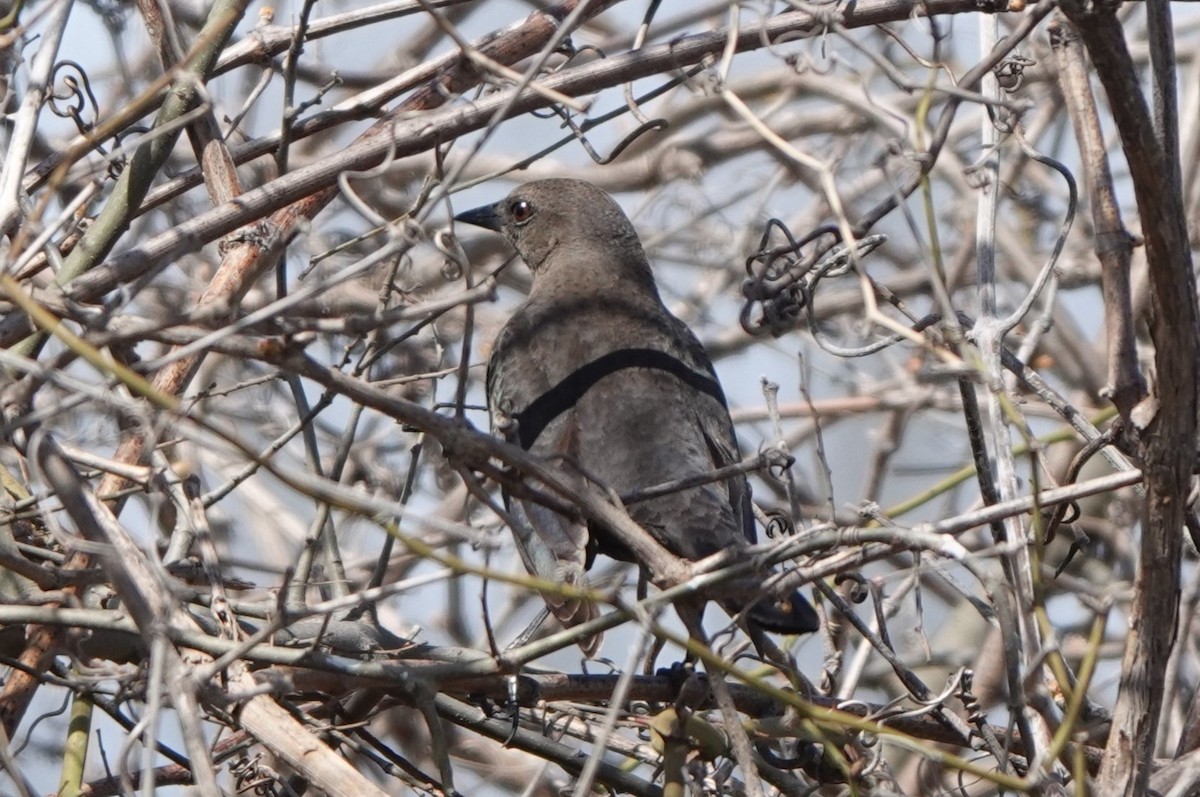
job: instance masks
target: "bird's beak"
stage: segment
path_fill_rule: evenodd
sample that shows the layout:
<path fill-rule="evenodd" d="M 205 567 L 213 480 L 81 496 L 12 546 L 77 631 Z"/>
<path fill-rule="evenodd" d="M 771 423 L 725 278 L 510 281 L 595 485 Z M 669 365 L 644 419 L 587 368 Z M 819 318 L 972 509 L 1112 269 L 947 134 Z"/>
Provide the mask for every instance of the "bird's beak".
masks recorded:
<path fill-rule="evenodd" d="M 453 217 L 457 221 L 499 232 L 502 228 L 502 220 L 497 210 L 497 206 L 493 204 L 462 212 Z"/>

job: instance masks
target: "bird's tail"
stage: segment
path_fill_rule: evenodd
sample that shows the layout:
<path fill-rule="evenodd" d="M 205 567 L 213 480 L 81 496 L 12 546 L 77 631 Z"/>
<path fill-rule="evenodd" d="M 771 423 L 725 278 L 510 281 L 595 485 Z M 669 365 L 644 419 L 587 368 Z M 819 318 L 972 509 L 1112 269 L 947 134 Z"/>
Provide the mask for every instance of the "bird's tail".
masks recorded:
<path fill-rule="evenodd" d="M 598 608 L 592 601 L 578 598 L 568 598 L 550 593 L 542 593 L 548 609 L 566 629 L 590 621 L 599 615 Z M 588 588 L 588 580 L 585 572 L 581 569 L 564 566 L 558 569 L 556 581 L 576 587 Z M 586 657 L 590 658 L 595 655 L 603 639 L 603 633 L 581 638 L 577 643 Z"/>
<path fill-rule="evenodd" d="M 799 591 L 795 591 L 789 597 L 776 599 L 768 596 L 753 604 L 747 612 L 750 622 L 769 632 L 783 634 L 801 634 L 814 632 L 820 628 L 819 618 L 814 608 Z"/>

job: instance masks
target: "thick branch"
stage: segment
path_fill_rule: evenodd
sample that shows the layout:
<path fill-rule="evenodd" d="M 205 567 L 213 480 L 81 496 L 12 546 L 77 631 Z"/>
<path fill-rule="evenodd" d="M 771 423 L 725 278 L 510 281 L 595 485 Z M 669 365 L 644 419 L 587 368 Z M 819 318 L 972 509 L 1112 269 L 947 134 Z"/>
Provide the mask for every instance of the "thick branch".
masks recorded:
<path fill-rule="evenodd" d="M 1181 542 L 1191 476 L 1196 455 L 1198 351 L 1196 289 L 1182 197 L 1165 179 L 1173 153 L 1164 152 L 1160 143 L 1175 137 L 1156 132 L 1121 25 L 1112 9 L 1102 5 L 1094 14 L 1073 3 L 1063 7 L 1079 32 L 1104 87 L 1132 177 L 1145 242 L 1152 296 L 1151 335 L 1155 344 L 1158 395 L 1135 408 L 1131 414 L 1140 434 L 1147 490 L 1134 602 L 1122 670 L 1122 679 L 1098 789 L 1104 795 L 1139 795 L 1146 792 L 1164 694 L 1161 687 L 1176 629 Z"/>

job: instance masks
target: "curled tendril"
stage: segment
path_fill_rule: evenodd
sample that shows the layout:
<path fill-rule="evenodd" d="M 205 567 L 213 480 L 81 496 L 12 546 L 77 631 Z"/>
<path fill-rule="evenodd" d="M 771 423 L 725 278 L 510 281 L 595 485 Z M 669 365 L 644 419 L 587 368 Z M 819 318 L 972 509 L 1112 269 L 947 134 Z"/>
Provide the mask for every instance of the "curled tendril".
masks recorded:
<path fill-rule="evenodd" d="M 601 60 L 606 57 L 604 51 L 594 45 L 585 45 L 577 47 L 568 37 L 559 45 L 555 52 L 564 56 L 562 62 L 552 66 L 548 65 L 543 66 L 542 73 L 552 75 L 568 67 L 582 54 L 588 52 L 595 52 Z M 546 108 L 533 109 L 530 114 L 536 118 L 549 119 L 556 115 L 563 115 L 563 111 L 556 104 Z"/>
<path fill-rule="evenodd" d="M 804 308 L 809 306 L 811 323 L 812 294 L 821 278 L 841 276 L 849 272 L 856 258 L 864 257 L 885 241 L 886 236 L 874 235 L 856 241 L 854 257 L 846 247 L 838 247 L 840 232 L 832 225 L 821 226 L 798 239 L 780 219 L 772 218 L 767 223 L 757 249 L 746 261 L 747 278 L 743 285 L 743 294 L 746 300 L 740 319 L 742 326 L 749 334 L 758 335 L 768 332 L 777 336 L 794 328 Z M 787 242 L 772 246 L 772 237 L 780 233 Z M 753 318 L 755 307 L 759 307 L 759 318 Z"/>
<path fill-rule="evenodd" d="M 1118 442 L 1123 434 L 1122 425 L 1114 423 L 1099 436 L 1085 445 L 1072 459 L 1062 484 L 1066 486 L 1077 482 L 1080 474 L 1087 462 L 1106 446 Z M 1071 524 L 1081 516 L 1082 512 L 1080 505 L 1075 500 L 1057 505 L 1046 520 L 1043 536 L 1043 544 L 1049 544 L 1057 535 L 1058 530 L 1061 526 Z M 1088 536 L 1081 531 L 1071 527 L 1074 536 L 1066 555 L 1056 570 L 1055 575 L 1061 574 L 1077 554 L 1091 542 Z"/>
<path fill-rule="evenodd" d="M 768 539 L 774 539 L 781 537 L 790 536 L 795 533 L 796 529 L 795 525 L 791 518 L 783 511 L 778 509 L 767 510 L 766 516 L 765 533 Z"/>
<path fill-rule="evenodd" d="M 662 131 L 668 129 L 669 124 L 665 119 L 659 118 L 646 121 L 642 123 L 617 143 L 608 155 L 603 155 L 598 152 L 587 138 L 583 125 L 576 123 L 567 110 L 559 106 L 552 106 L 550 110 L 562 118 L 564 125 L 569 128 L 587 154 L 598 165 L 607 165 L 619 157 L 628 147 L 645 134 L 652 131 Z"/>
<path fill-rule="evenodd" d="M 853 586 L 849 595 L 849 599 L 852 603 L 859 604 L 863 603 L 869 596 L 871 591 L 871 585 L 867 578 L 860 573 L 854 572 L 848 572 L 844 573 L 840 573 L 835 577 L 834 582 L 835 586 L 840 586 L 848 582 L 853 584 Z"/>
<path fill-rule="evenodd" d="M 549 119 L 561 112 L 556 106 L 551 106 L 546 108 L 539 108 L 531 110 L 529 114 L 534 117 L 540 119 Z"/>
<path fill-rule="evenodd" d="M 626 91 L 626 102 L 628 109 L 640 124 L 616 144 L 608 155 L 601 155 L 587 138 L 586 131 L 602 120 L 586 120 L 577 123 L 568 110 L 558 105 L 553 105 L 545 109 L 532 111 L 533 115 L 539 118 L 559 117 L 588 155 L 598 165 L 607 165 L 616 159 L 634 142 L 648 132 L 665 130 L 669 128 L 667 120 L 662 118 L 648 119 L 641 109 L 631 92 Z M 587 44 L 577 48 L 568 40 L 558 50 L 567 57 L 562 63 L 547 71 L 551 73 L 561 70 L 582 54 L 586 52 L 593 52 L 603 59 L 607 55 L 599 48 Z"/>
<path fill-rule="evenodd" d="M 55 87 L 47 102 L 51 112 L 60 117 L 71 119 L 80 135 L 88 136 L 95 129 L 95 121 L 99 115 L 99 104 L 92 90 L 89 77 L 81 65 L 68 59 L 57 63 L 52 70 L 52 83 Z M 111 157 L 107 149 L 97 140 L 95 147 L 99 153 L 109 158 L 107 173 L 110 179 L 116 179 L 124 167 L 127 159 L 123 156 Z M 124 138 L 132 135 L 146 133 L 150 128 L 142 126 L 134 126 L 117 133 L 113 138 L 115 147 L 119 150 Z"/>
<path fill-rule="evenodd" d="M 545 736 L 553 741 L 560 741 L 566 734 L 570 727 L 572 716 L 564 712 L 559 712 L 552 715 L 547 711 L 544 710 L 542 720 L 542 731 Z"/>
<path fill-rule="evenodd" d="M 151 128 L 139 125 L 128 128 L 119 132 L 114 136 L 115 154 L 111 156 L 107 172 L 108 176 L 112 179 L 116 179 L 123 170 L 127 162 L 127 158 L 123 153 L 123 143 L 126 138 L 137 135 L 141 135 L 149 132 Z M 104 152 L 103 147 L 98 147 L 99 151 Z"/>
<path fill-rule="evenodd" d="M 1000 88 L 1009 94 L 1018 90 L 1022 84 L 1024 71 L 1028 68 L 1036 65 L 1036 61 L 1023 56 L 1014 54 L 997 65 L 993 71 Z"/>
<path fill-rule="evenodd" d="M 743 287 L 743 292 L 749 300 L 760 300 L 771 296 L 777 290 L 801 280 L 822 254 L 833 246 L 839 238 L 838 229 L 832 225 L 820 227 L 800 239 L 796 238 L 784 222 L 777 218 L 770 218 L 767 223 L 757 249 L 746 261 L 748 281 Z M 831 240 L 806 257 L 803 253 L 804 247 L 819 240 L 822 236 L 831 236 Z M 770 246 L 772 235 L 776 230 L 786 238 L 786 245 Z"/>
<path fill-rule="evenodd" d="M 55 65 L 52 71 L 51 81 L 54 88 L 48 100 L 48 105 L 52 113 L 63 118 L 69 118 L 74 122 L 80 134 L 85 135 L 93 129 L 95 120 L 99 113 L 99 107 L 86 72 L 80 64 L 71 60 L 62 60 Z M 90 112 L 91 122 L 84 118 L 85 111 Z M 60 91 L 60 85 L 66 89 Z"/>
<path fill-rule="evenodd" d="M 741 326 L 749 334 L 757 336 L 769 332 L 777 337 L 792 330 L 806 308 L 809 329 L 815 341 L 826 351 L 838 357 L 860 357 L 875 353 L 905 339 L 905 335 L 896 333 L 859 347 L 843 347 L 827 339 L 819 327 L 815 307 L 815 292 L 822 279 L 847 275 L 858 262 L 888 240 L 884 235 L 869 235 L 855 241 L 854 248 L 836 245 L 841 237 L 836 229 L 828 226 L 819 228 L 800 239 L 796 238 L 781 220 L 774 218 L 768 221 L 757 251 L 746 260 L 747 280 L 742 284 L 745 300 L 740 317 Z M 941 316 L 931 314 L 919 319 L 906 309 L 900 299 L 868 276 L 871 288 L 909 319 L 912 332 L 919 332 L 939 321 Z M 770 246 L 772 235 L 777 231 L 784 236 L 787 244 Z M 829 241 L 820 240 L 826 236 L 831 236 Z M 811 252 L 804 251 L 811 244 Z"/>
<path fill-rule="evenodd" d="M 612 659 L 605 657 L 597 657 L 592 659 L 581 659 L 580 664 L 581 670 L 584 675 L 590 675 L 589 664 L 595 664 L 602 665 L 608 668 L 608 674 L 620 673 L 620 667 Z"/>
<path fill-rule="evenodd" d="M 969 668 L 964 668 L 959 675 L 958 690 L 957 696 L 962 703 L 969 723 L 976 724 L 985 721 L 982 707 L 973 691 L 973 683 L 974 671 Z"/>
<path fill-rule="evenodd" d="M 565 56 L 564 61 L 549 71 L 553 72 L 557 72 L 567 67 L 577 58 L 586 53 L 594 53 L 598 58 L 603 59 L 607 57 L 606 53 L 599 46 L 588 44 L 577 46 L 569 39 L 565 39 L 559 46 L 557 52 Z"/>

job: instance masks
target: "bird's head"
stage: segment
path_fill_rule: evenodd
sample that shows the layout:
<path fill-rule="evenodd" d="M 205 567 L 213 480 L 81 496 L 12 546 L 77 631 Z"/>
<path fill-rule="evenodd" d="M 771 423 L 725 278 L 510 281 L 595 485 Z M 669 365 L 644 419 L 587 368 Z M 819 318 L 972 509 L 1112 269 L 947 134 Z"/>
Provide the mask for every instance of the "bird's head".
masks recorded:
<path fill-rule="evenodd" d="M 454 217 L 458 221 L 503 233 L 536 276 L 560 266 L 576 270 L 585 263 L 622 262 L 649 276 L 649 267 L 634 227 L 617 203 L 604 191 L 585 181 L 569 179 L 546 179 L 520 185 L 500 202 L 463 212 Z"/>

